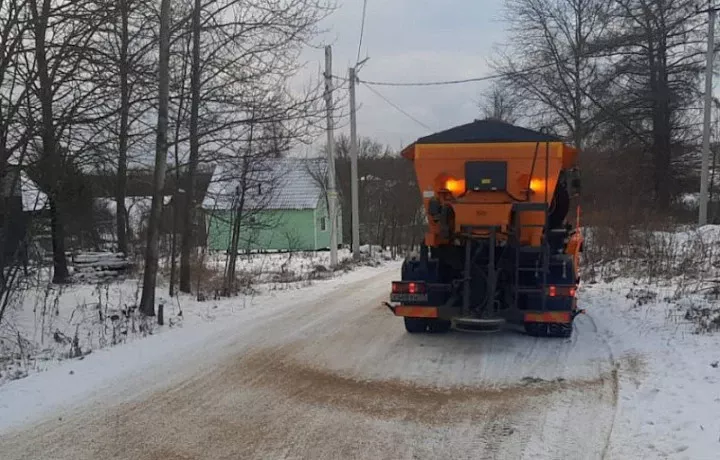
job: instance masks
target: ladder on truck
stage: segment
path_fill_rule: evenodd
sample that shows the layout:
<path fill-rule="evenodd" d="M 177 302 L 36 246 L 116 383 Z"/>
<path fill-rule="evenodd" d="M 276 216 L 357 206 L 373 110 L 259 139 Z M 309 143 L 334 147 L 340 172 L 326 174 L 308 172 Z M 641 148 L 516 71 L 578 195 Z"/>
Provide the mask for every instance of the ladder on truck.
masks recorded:
<path fill-rule="evenodd" d="M 550 270 L 550 244 L 548 240 L 549 233 L 548 222 L 548 203 L 535 203 L 521 202 L 513 204 L 512 210 L 514 218 L 515 267 L 514 280 L 515 284 L 514 309 L 519 310 L 519 300 L 522 295 L 539 295 L 541 300 L 541 310 L 546 311 L 546 293 L 548 286 L 548 277 Z M 538 229 L 543 229 L 540 246 L 522 245 L 520 240 L 523 229 Z M 543 224 L 533 224 L 523 223 L 522 215 L 528 213 L 538 213 L 543 212 Z M 521 265 L 522 261 L 526 260 L 528 254 L 536 255 L 534 266 Z M 529 273 L 534 274 L 534 282 L 530 283 L 524 282 L 524 275 Z"/>

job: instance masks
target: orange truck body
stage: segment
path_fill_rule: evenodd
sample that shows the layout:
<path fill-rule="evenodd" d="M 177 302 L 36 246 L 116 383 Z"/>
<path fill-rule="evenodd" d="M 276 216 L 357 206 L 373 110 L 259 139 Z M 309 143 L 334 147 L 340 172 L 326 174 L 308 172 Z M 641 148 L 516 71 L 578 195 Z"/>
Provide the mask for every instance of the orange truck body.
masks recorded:
<path fill-rule="evenodd" d="M 568 327 L 578 310 L 575 296 L 582 245 L 578 208 L 573 231 L 567 218 L 570 202 L 571 175 L 577 170 L 578 150 L 552 136 L 495 121 L 477 121 L 420 139 L 403 150 L 401 156 L 412 161 L 427 217 L 427 229 L 420 258 L 406 261 L 403 267 L 403 281 L 393 282 L 393 299 L 408 299 L 390 307 L 396 315 L 405 317 L 408 331 L 437 328 L 460 317 L 464 321 L 490 321 L 494 316 L 523 323 L 531 329 L 553 335 L 550 329 L 538 329 L 537 324 L 551 323 L 561 335 L 570 333 Z"/>
<path fill-rule="evenodd" d="M 413 144 L 403 151 L 402 155 L 413 162 L 418 184 L 426 210 L 430 199 L 449 185 L 454 199 L 453 207 L 455 212 L 455 231 L 459 233 L 462 225 L 488 226 L 497 225 L 502 228 L 502 233 L 508 233 L 513 203 L 522 200 L 537 203 L 550 203 L 554 195 L 560 170 L 574 167 L 577 159 L 577 150 L 561 142 L 543 143 L 524 143 Z M 507 174 L 506 193 L 499 194 L 494 191 L 474 191 L 465 189 L 465 163 L 478 160 L 499 161 L 507 162 Z M 539 227 L 524 227 L 520 236 L 521 243 L 536 246 L 540 244 L 543 230 Z M 424 239 L 428 247 L 451 243 L 440 238 L 437 226 L 429 220 L 429 228 Z M 522 224 L 544 224 L 543 216 L 526 212 L 521 218 L 525 219 Z"/>

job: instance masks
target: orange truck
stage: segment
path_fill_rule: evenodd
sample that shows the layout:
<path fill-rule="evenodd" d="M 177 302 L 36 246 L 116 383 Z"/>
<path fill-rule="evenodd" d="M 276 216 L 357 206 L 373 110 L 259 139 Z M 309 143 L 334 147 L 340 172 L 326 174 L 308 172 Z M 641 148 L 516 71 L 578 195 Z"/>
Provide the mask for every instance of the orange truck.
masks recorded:
<path fill-rule="evenodd" d="M 427 231 L 418 256 L 405 259 L 401 271 L 401 280 L 393 282 L 388 306 L 395 315 L 403 318 L 408 333 L 444 332 L 454 328 L 463 330 L 497 330 L 508 324 L 522 325 L 530 336 L 569 337 L 572 333 L 572 323 L 579 311 L 576 299 L 576 290 L 580 281 L 578 270 L 583 241 L 579 226 L 579 206 L 574 224 L 568 218 L 573 198 L 579 194 L 580 184 L 577 162 L 578 151 L 554 136 L 497 121 L 481 120 L 421 138 L 403 150 L 402 155 L 413 163 L 427 219 Z"/>

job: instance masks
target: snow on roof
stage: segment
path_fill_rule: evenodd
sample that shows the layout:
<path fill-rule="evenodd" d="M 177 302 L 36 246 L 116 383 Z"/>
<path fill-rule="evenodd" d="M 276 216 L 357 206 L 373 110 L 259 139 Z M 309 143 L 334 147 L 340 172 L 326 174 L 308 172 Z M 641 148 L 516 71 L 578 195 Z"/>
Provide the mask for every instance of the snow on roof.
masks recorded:
<path fill-rule="evenodd" d="M 249 208 L 276 209 L 315 209 L 322 194 L 322 189 L 317 179 L 325 175 L 327 161 L 317 158 L 308 159 L 300 158 L 284 158 L 266 161 L 261 164 L 255 163 L 248 172 L 246 177 L 247 187 L 245 202 Z M 207 209 L 230 209 L 235 205 L 237 189 L 240 185 L 242 173 L 240 169 L 218 166 L 216 170 L 203 203 L 203 207 Z"/>
<path fill-rule="evenodd" d="M 24 171 L 22 171 L 20 181 L 21 194 L 22 198 L 23 211 L 38 211 L 44 209 L 48 200 L 47 195 L 41 191 L 37 184 L 30 179 Z"/>

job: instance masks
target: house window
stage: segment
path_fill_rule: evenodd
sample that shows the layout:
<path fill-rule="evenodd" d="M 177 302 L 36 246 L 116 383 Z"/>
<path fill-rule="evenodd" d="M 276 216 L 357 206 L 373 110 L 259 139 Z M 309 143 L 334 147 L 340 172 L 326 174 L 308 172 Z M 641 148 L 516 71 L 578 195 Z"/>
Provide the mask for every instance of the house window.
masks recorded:
<path fill-rule="evenodd" d="M 325 217 L 321 217 L 320 220 L 320 230 L 322 231 L 326 231 L 327 229 L 327 224 L 326 219 Z"/>

